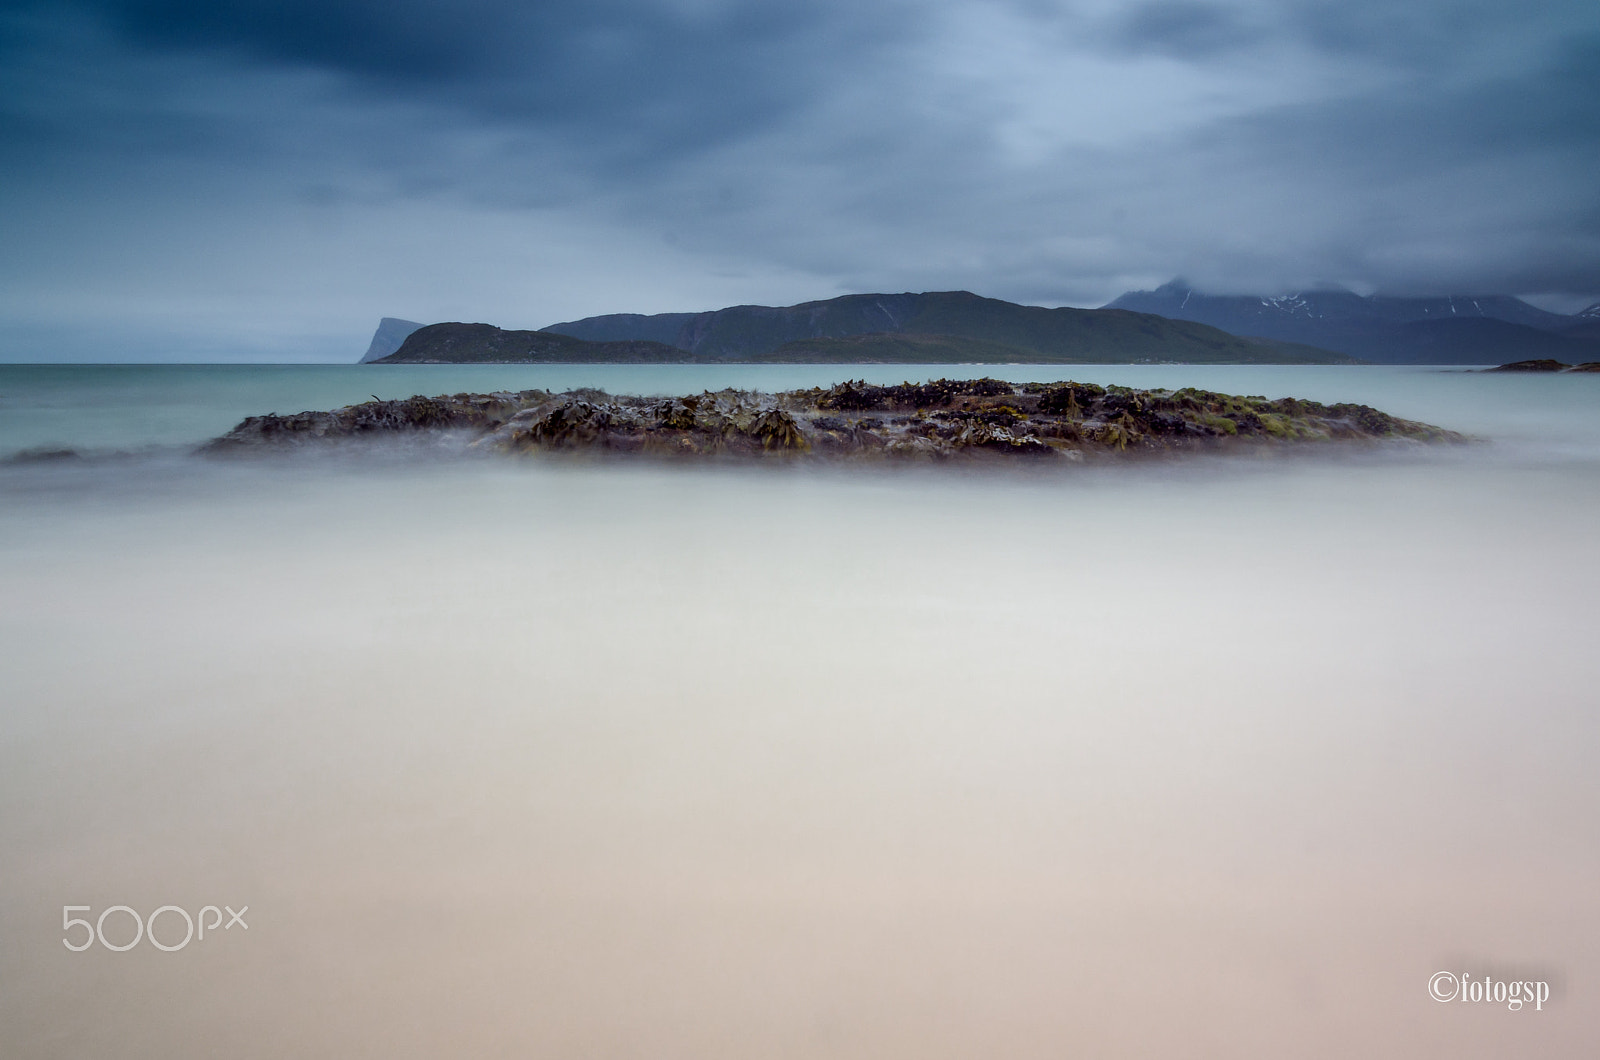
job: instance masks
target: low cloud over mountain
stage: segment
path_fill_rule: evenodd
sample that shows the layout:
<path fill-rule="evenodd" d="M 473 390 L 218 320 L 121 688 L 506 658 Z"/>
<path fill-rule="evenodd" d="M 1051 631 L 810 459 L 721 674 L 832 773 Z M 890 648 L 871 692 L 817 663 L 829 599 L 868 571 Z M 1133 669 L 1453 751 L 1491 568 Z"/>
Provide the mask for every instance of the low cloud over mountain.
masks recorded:
<path fill-rule="evenodd" d="M 1310 344 L 1379 363 L 1496 364 L 1531 358 L 1552 358 L 1576 363 L 1600 359 L 1600 342 L 1590 317 L 1548 312 L 1506 295 L 1470 295 L 1435 297 L 1365 297 L 1343 289 L 1323 289 L 1276 296 L 1218 296 L 1201 293 L 1179 280 L 1150 291 L 1128 292 L 1107 306 L 1211 325 L 1237 334 Z"/>

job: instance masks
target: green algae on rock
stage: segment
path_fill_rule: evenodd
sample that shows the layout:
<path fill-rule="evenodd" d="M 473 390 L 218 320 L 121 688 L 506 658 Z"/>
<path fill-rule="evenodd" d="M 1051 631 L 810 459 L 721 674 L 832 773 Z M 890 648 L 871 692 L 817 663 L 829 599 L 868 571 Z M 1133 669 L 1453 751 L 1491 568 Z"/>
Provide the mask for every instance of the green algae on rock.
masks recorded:
<path fill-rule="evenodd" d="M 1198 389 L 1144 390 L 1070 382 L 1016 384 L 987 378 L 880 386 L 859 381 L 773 394 L 732 389 L 681 397 L 630 397 L 588 389 L 556 394 L 541 390 L 377 400 L 331 411 L 251 417 L 205 447 L 207 453 L 233 453 L 313 443 L 429 432 L 449 436 L 474 451 L 507 454 L 572 451 L 688 456 L 939 459 L 986 456 L 1081 459 L 1125 455 L 1338 442 L 1461 442 L 1462 434 L 1391 416 L 1366 406 L 1226 395 Z"/>

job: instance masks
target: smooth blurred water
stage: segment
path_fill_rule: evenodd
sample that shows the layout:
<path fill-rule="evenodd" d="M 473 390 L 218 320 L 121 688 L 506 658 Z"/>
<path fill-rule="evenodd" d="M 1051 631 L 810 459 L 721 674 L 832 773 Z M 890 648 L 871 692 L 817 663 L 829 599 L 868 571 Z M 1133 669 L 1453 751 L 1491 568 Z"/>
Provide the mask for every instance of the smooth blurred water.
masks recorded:
<path fill-rule="evenodd" d="M 1379 368 L 846 368 L 171 368 L 1 369 L 7 447 L 158 448 L 140 458 L 14 464 L 0 478 L 0 1056 L 24 1058 L 575 1056 L 733 1058 L 1587 1056 L 1597 1047 L 1600 908 L 1600 708 L 1597 380 Z M 229 463 L 184 454 L 244 415 L 418 392 L 597 385 L 622 393 L 985 373 L 1353 400 L 1488 437 L 1482 446 L 1329 451 L 1303 459 L 1203 459 L 1049 472 L 947 468 L 710 467 L 364 456 Z M 198 907 L 249 904 L 249 926 L 173 952 L 65 949 L 62 906 Z M 1543 1013 L 1431 1001 L 1433 972 L 1548 976 L 1559 992 Z"/>

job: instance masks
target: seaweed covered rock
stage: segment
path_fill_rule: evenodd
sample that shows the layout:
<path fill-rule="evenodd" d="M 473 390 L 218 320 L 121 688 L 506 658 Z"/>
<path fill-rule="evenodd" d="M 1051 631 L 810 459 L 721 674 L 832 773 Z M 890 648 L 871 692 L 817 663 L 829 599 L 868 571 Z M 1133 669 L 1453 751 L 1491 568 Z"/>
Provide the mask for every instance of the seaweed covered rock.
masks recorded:
<path fill-rule="evenodd" d="M 1483 370 L 1489 372 L 1595 373 L 1600 371 L 1600 362 L 1587 362 L 1571 365 L 1552 359 L 1537 359 L 1509 363 Z"/>
<path fill-rule="evenodd" d="M 510 454 L 564 451 L 774 458 L 1089 458 L 1249 446 L 1374 441 L 1460 442 L 1462 435 L 1353 404 L 1328 405 L 1297 398 L 1240 397 L 1195 389 L 1145 390 L 1077 383 L 1015 384 L 987 378 L 880 386 L 855 380 L 824 388 L 770 394 L 732 389 L 671 398 L 616 396 L 592 389 L 555 394 L 540 390 L 367 402 L 331 411 L 252 417 L 205 448 L 212 453 L 228 453 L 332 441 L 414 436 L 420 431 L 455 438 L 475 452 Z"/>
<path fill-rule="evenodd" d="M 1570 366 L 1563 362 L 1552 359 L 1531 359 L 1504 364 L 1483 370 L 1489 372 L 1559 372 L 1567 370 Z"/>
<path fill-rule="evenodd" d="M 247 418 L 227 434 L 205 445 L 204 451 L 219 452 L 271 445 L 281 446 L 332 438 L 371 437 L 423 430 L 484 430 L 500 425 L 532 401 L 550 396 L 543 391 L 524 391 L 430 397 L 416 396 L 400 400 L 377 400 L 326 412 L 303 412 L 286 416 L 274 414 Z"/>

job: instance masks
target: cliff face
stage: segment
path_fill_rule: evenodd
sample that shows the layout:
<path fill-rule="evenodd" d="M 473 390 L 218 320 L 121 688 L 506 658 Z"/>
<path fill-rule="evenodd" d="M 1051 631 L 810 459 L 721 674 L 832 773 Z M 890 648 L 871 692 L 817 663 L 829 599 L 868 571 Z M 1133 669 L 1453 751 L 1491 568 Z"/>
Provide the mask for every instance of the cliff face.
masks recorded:
<path fill-rule="evenodd" d="M 423 326 L 419 323 L 398 318 L 383 317 L 366 352 L 358 363 L 370 363 L 386 357 L 397 351 L 411 334 Z"/>
<path fill-rule="evenodd" d="M 1351 357 L 1294 343 L 1241 338 L 1207 325 L 1116 309 L 1094 310 L 1025 306 L 964 292 L 853 295 L 785 307 L 739 306 L 698 314 L 610 315 L 551 325 L 545 332 L 588 338 L 598 336 L 644 338 L 672 334 L 672 344 L 709 360 L 796 360 L 797 344 L 803 344 L 825 361 L 848 361 L 847 347 L 828 342 L 870 336 L 895 336 L 1009 348 L 983 359 L 1045 363 L 1127 363 L 1148 361 L 1194 363 L 1346 363 Z M 873 356 L 852 359 L 938 363 L 946 358 L 894 355 L 895 343 L 883 342 Z M 973 360 L 970 356 L 950 356 L 950 360 Z"/>

